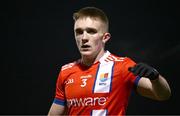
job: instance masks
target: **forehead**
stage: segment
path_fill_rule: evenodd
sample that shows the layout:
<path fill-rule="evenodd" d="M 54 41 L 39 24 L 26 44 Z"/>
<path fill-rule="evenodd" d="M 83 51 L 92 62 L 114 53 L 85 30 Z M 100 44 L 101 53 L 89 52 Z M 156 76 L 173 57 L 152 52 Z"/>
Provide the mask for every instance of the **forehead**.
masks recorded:
<path fill-rule="evenodd" d="M 83 29 L 88 27 L 89 28 L 97 28 L 97 29 L 101 27 L 102 25 L 103 27 L 103 25 L 102 21 L 98 18 L 94 18 L 86 17 L 85 18 L 81 18 L 75 21 L 74 28 L 74 29 L 81 28 Z"/>

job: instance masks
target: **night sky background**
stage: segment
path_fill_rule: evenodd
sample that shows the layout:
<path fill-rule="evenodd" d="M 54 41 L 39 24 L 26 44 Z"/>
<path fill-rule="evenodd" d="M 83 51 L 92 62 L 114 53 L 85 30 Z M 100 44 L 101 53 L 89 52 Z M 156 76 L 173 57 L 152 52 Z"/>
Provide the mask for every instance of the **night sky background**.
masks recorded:
<path fill-rule="evenodd" d="M 120 56 L 126 56 L 131 58 L 137 62 L 144 62 L 156 68 L 168 81 L 172 90 L 172 95 L 169 100 L 161 102 L 151 100 L 138 95 L 134 91 L 132 94 L 127 111 L 127 114 L 180 114 L 179 106 L 180 100 L 179 101 L 180 93 L 179 89 L 180 52 L 179 19 L 180 10 L 177 1 L 173 0 L 10 0 L 5 1 L 7 3 L 1 3 L 1 19 L 3 19 L 1 27 L 5 26 L 1 32 L 1 40 L 0 44 L 1 48 L 1 89 L 0 114 L 47 114 L 53 100 L 55 92 L 55 84 L 61 66 L 67 63 L 74 61 L 80 57 L 74 38 L 73 29 L 73 23 L 72 14 L 80 8 L 87 6 L 94 6 L 100 8 L 105 11 L 109 18 L 110 24 L 110 32 L 112 36 L 106 47 L 110 52 Z"/>

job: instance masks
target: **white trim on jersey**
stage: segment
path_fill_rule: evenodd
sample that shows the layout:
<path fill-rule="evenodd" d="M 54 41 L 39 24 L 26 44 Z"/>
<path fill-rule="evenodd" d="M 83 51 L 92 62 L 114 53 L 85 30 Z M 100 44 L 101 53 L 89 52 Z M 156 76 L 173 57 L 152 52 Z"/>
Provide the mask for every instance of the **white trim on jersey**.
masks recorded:
<path fill-rule="evenodd" d="M 111 90 L 111 83 L 113 75 L 113 72 L 114 62 L 112 61 L 107 62 L 103 61 L 105 62 L 100 63 L 98 68 L 96 78 L 93 89 L 93 93 L 109 93 Z"/>
<path fill-rule="evenodd" d="M 105 62 L 105 60 L 111 53 L 108 51 L 106 51 L 103 56 L 99 59 L 100 64 L 101 63 Z"/>
<path fill-rule="evenodd" d="M 107 110 L 101 109 L 103 110 L 92 110 L 92 112 L 91 116 L 106 116 L 107 114 Z"/>

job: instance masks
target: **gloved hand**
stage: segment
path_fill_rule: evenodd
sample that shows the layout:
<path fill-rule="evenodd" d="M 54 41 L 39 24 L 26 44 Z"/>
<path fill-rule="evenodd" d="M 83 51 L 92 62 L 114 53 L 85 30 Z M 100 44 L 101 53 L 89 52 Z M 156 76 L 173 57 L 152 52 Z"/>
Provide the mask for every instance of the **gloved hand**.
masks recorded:
<path fill-rule="evenodd" d="M 159 72 L 157 70 L 150 66 L 144 63 L 140 63 L 136 64 L 134 67 L 130 67 L 127 69 L 135 75 L 137 75 L 141 77 L 145 77 L 151 79 L 149 80 L 154 80 L 158 78 L 159 76 Z"/>

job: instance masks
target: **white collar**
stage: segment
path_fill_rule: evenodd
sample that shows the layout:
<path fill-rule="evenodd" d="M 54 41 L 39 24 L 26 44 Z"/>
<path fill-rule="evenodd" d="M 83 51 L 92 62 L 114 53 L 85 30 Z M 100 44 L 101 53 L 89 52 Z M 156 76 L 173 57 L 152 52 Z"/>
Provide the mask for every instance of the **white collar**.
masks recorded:
<path fill-rule="evenodd" d="M 105 60 L 111 53 L 107 50 L 104 54 L 99 60 L 100 64 L 101 63 L 105 62 Z"/>

